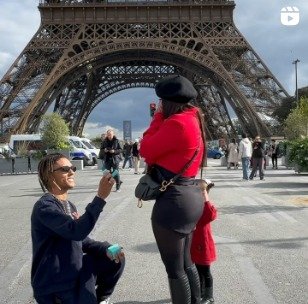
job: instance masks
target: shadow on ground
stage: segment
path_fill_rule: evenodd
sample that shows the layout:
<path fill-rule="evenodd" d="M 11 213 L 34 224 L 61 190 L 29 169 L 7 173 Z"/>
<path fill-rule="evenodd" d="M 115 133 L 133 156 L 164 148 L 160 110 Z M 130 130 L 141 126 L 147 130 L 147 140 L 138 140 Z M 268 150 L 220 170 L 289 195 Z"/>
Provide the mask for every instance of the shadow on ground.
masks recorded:
<path fill-rule="evenodd" d="M 255 240 L 239 241 L 233 240 L 235 241 L 231 241 L 223 242 L 225 241 L 218 242 L 220 241 L 216 242 L 216 246 L 226 245 L 230 246 L 234 245 L 243 244 L 261 246 L 266 247 L 270 247 L 280 249 L 295 249 L 303 247 L 305 247 L 305 243 L 306 243 L 308 239 L 307 237 L 305 238 L 298 238 L 278 239 L 269 239 Z"/>
<path fill-rule="evenodd" d="M 307 209 L 308 207 L 287 206 L 273 205 L 263 205 L 247 206 L 243 206 L 233 205 L 235 206 L 219 207 L 219 213 L 222 214 L 248 214 L 269 213 L 273 213 L 282 211 L 287 212 L 293 211 L 297 211 L 300 209 Z"/>
<path fill-rule="evenodd" d="M 158 250 L 157 246 L 155 242 L 152 243 L 142 244 L 134 247 L 133 249 L 136 251 L 147 253 L 154 253 L 158 252 Z"/>

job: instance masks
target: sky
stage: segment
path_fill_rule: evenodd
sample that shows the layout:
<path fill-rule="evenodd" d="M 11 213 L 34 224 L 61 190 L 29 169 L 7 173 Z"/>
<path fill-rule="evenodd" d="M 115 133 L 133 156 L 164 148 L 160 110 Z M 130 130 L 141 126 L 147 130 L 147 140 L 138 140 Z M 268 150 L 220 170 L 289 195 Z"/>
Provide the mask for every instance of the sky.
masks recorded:
<path fill-rule="evenodd" d="M 298 88 L 308 86 L 308 0 L 235 0 L 234 20 L 237 27 L 254 50 L 290 95 L 295 95 L 295 65 L 291 63 L 296 59 L 300 60 L 297 66 L 298 70 Z M 139 88 L 135 89 L 128 89 L 111 95 L 98 105 L 89 116 L 85 126 L 84 133 L 87 137 L 93 138 L 105 132 L 109 128 L 114 128 L 118 137 L 123 138 L 122 129 L 123 121 L 128 120 L 132 121 L 133 138 L 138 138 L 150 123 L 149 104 L 158 100 L 153 89 Z M 37 7 L 39 0 L 0 0 L 0 78 L 2 78 L 12 64 L 36 32 L 40 24 L 40 16 Z M 286 7 L 296 7 L 298 11 L 290 12 L 280 11 Z M 300 22 L 296 25 L 285 25 L 281 23 L 296 23 L 298 16 Z M 281 20 L 281 13 L 284 16 Z"/>

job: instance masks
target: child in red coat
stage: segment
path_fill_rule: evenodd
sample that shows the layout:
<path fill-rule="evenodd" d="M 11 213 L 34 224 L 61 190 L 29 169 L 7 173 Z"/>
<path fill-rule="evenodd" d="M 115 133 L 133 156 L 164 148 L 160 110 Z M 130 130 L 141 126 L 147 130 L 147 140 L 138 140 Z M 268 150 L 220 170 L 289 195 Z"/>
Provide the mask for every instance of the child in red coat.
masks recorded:
<path fill-rule="evenodd" d="M 202 190 L 204 199 L 204 208 L 203 213 L 196 226 L 196 228 L 193 234 L 191 249 L 191 256 L 192 260 L 196 265 L 199 274 L 201 290 L 201 304 L 209 304 L 214 303 L 213 292 L 213 280 L 210 269 L 210 264 L 216 260 L 216 250 L 214 240 L 213 240 L 210 222 L 216 219 L 217 215 L 217 209 L 211 203 L 209 199 L 208 192 L 210 188 L 215 185 L 209 180 L 204 180 L 200 179 L 200 186 Z"/>

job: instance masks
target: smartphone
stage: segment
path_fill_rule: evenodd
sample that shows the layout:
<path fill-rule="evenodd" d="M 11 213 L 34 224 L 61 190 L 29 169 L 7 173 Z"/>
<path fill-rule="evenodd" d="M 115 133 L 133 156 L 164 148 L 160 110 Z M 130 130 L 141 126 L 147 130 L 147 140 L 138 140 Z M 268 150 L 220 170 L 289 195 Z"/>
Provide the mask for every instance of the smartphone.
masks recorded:
<path fill-rule="evenodd" d="M 111 175 L 112 175 L 113 178 L 117 175 L 119 174 L 118 170 L 114 170 Z"/>
<path fill-rule="evenodd" d="M 105 170 L 104 169 L 102 173 L 104 177 L 105 176 L 109 173 L 110 173 L 110 171 L 106 169 Z"/>
<path fill-rule="evenodd" d="M 107 252 L 114 258 L 116 254 L 117 254 L 121 251 L 122 247 L 117 244 L 113 244 L 115 245 L 112 245 L 107 248 Z"/>

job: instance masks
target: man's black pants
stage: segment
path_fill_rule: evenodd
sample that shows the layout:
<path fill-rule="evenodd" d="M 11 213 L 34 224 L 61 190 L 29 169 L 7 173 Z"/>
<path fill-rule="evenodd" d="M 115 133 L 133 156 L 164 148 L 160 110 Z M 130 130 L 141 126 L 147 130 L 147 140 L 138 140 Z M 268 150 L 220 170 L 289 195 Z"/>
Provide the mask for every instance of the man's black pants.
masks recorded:
<path fill-rule="evenodd" d="M 83 264 L 75 289 L 67 290 L 54 293 L 49 295 L 39 296 L 34 296 L 38 304 L 96 304 L 111 295 L 117 283 L 123 272 L 125 264 L 124 258 L 120 263 L 116 263 L 108 258 L 105 254 L 101 256 L 86 254 L 83 257 Z"/>

